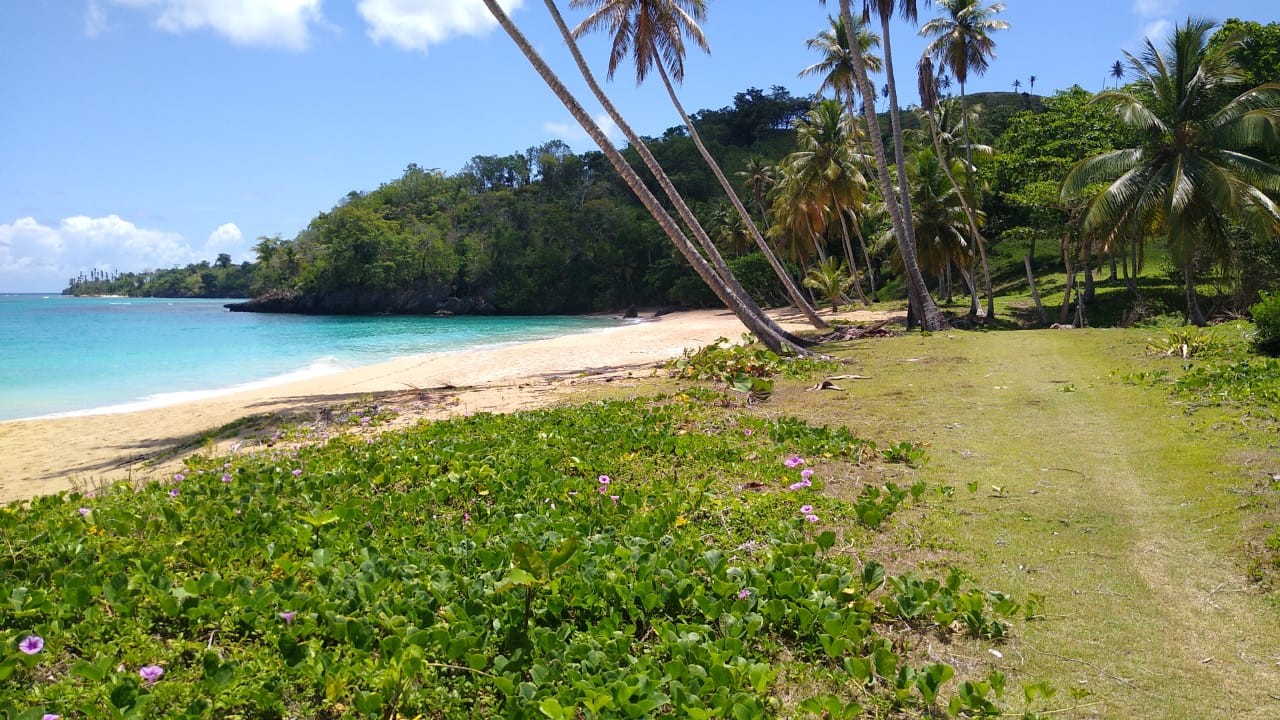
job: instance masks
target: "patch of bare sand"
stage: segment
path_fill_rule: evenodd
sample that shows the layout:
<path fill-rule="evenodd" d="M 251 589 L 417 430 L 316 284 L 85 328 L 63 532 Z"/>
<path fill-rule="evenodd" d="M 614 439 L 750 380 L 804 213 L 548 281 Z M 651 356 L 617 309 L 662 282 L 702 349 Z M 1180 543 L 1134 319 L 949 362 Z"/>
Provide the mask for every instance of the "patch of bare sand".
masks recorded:
<path fill-rule="evenodd" d="M 561 399 L 581 376 L 603 381 L 646 372 L 659 363 L 722 337 L 737 339 L 745 330 L 737 318 L 727 311 L 705 310 L 679 313 L 599 331 L 482 350 L 409 357 L 317 378 L 136 412 L 21 421 L 0 424 L 0 503 L 81 487 L 91 487 L 123 479 L 142 481 L 171 474 L 184 456 L 212 445 L 217 451 L 235 451 L 254 429 L 270 428 L 282 422 L 314 421 L 359 404 L 395 405 L 400 409 L 393 427 L 460 413 L 501 412 L 547 406 Z M 782 311 L 775 316 L 789 330 L 806 327 L 798 313 Z M 886 314 L 857 311 L 838 316 L 851 321 L 871 321 L 885 318 Z"/>

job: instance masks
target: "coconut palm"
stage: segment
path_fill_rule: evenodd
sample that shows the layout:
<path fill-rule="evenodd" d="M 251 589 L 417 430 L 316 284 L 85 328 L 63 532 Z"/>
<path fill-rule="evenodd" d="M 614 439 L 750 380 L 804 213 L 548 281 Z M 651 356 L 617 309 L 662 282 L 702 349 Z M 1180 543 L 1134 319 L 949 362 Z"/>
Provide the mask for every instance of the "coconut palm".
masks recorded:
<path fill-rule="evenodd" d="M 924 54 L 919 63 L 919 91 L 922 105 L 921 112 L 928 125 L 936 158 L 940 160 L 939 166 L 957 192 L 957 198 L 967 219 L 970 236 L 979 249 L 985 249 L 985 242 L 981 233 L 978 215 L 958 183 L 952 168 L 952 159 L 943 143 L 939 119 L 943 114 L 943 106 L 938 103 L 936 82 L 930 57 Z M 994 311 L 993 294 L 989 271 L 984 273 L 988 321 L 992 320 Z M 976 318 L 977 312 L 976 292 L 971 297 L 970 319 Z M 972 176 L 975 169 L 971 164 L 965 163 L 962 168 L 967 178 Z M 985 271 L 987 267 L 984 250 L 982 256 Z M 966 143 L 966 153 L 972 153 L 972 148 Z M 966 187 L 972 186 L 967 182 Z"/>
<path fill-rule="evenodd" d="M 772 187 L 777 183 L 776 168 L 761 156 L 752 156 L 745 164 L 743 170 L 736 173 L 737 176 L 743 179 L 743 186 L 750 191 L 760 213 L 762 225 L 767 226 L 767 215 L 764 203 L 764 196 L 768 189 Z"/>
<path fill-rule="evenodd" d="M 1237 37 L 1212 48 L 1207 44 L 1214 22 L 1192 18 L 1176 27 L 1163 52 L 1148 39 L 1140 56 L 1126 55 L 1131 73 L 1140 80 L 1141 93 L 1113 91 L 1100 94 L 1094 101 L 1110 106 L 1138 139 L 1138 146 L 1102 154 L 1079 162 L 1066 177 L 1061 192 L 1064 201 L 1082 194 L 1088 184 L 1105 180 L 1111 184 L 1086 202 L 1081 223 L 1083 236 L 1107 237 L 1120 231 L 1139 242 L 1151 237 L 1164 236 L 1184 275 L 1188 321 L 1200 325 L 1206 321 L 1196 299 L 1194 282 L 1197 256 L 1203 253 L 1225 260 L 1229 223 L 1235 222 L 1261 237 L 1280 235 L 1280 208 L 1274 199 L 1280 192 L 1280 169 L 1267 158 L 1280 144 L 1280 82 L 1265 83 L 1233 97 L 1246 78 L 1234 54 L 1244 41 Z"/>
<path fill-rule="evenodd" d="M 840 102 L 827 98 L 818 102 L 810 112 L 796 122 L 798 151 L 785 158 L 781 166 L 785 181 L 778 194 L 786 193 L 781 202 L 790 203 L 808 216 L 805 225 L 815 236 L 823 236 L 832 220 L 838 220 L 846 259 L 856 279 L 857 263 L 852 248 L 848 224 L 848 214 L 864 200 L 866 192 L 866 182 L 857 165 L 858 155 L 854 138 L 856 128 Z M 860 286 L 856 286 L 860 300 L 867 304 Z M 864 244 L 862 249 L 864 258 L 869 264 L 869 256 Z M 876 294 L 872 279 L 872 295 Z"/>
<path fill-rule="evenodd" d="M 1015 93 L 1019 92 L 1022 85 L 1021 79 L 1015 79 L 1011 84 L 1012 87 Z"/>
<path fill-rule="evenodd" d="M 673 83 L 683 82 L 686 37 L 707 53 L 711 51 L 698 22 L 705 19 L 707 0 L 570 0 L 570 7 L 592 9 L 589 15 L 571 32 L 574 40 L 591 31 L 605 29 L 613 36 L 607 76 L 611 80 L 622 60 L 630 56 L 635 64 L 637 84 L 643 83 L 652 69 L 657 71 L 695 146 L 717 180 L 794 303 L 816 328 L 829 327 L 806 301 L 790 275 L 771 250 L 723 172 L 706 148 L 692 121 L 680 102 Z M 579 63 L 585 77 L 589 73 L 584 64 Z M 551 0 L 546 0 L 549 6 L 555 5 Z"/>
<path fill-rule="evenodd" d="M 1034 94 L 1034 87 L 1037 80 L 1038 79 L 1036 75 L 1031 75 L 1029 78 L 1029 92 Z"/>
<path fill-rule="evenodd" d="M 969 166 L 973 165 L 971 146 L 970 124 L 968 120 L 966 86 L 970 73 L 976 76 L 984 75 L 989 66 L 989 59 L 994 56 L 994 43 L 990 37 L 991 33 L 1009 28 L 1008 23 L 994 17 L 1005 10 L 1004 4 L 998 2 L 984 8 L 978 0 L 937 0 L 944 14 L 931 20 L 921 28 L 920 35 L 932 38 L 924 53 L 938 61 L 939 67 L 955 77 L 960 89 L 961 111 L 966 147 L 966 160 Z M 987 296 L 987 321 L 994 320 L 994 306 L 989 267 L 986 257 L 985 244 L 978 240 Z M 967 190 L 970 197 L 977 197 L 971 183 Z M 1021 85 L 1020 81 L 1015 80 L 1014 88 L 1016 93 Z M 972 172 L 966 175 L 972 179 Z"/>
<path fill-rule="evenodd" d="M 757 307 L 744 292 L 735 289 L 697 250 L 675 221 L 648 189 L 642 180 L 596 123 L 495 0 L 483 0 L 486 7 L 552 91 L 598 146 L 626 183 L 697 273 L 722 302 L 767 346 L 778 351 L 801 352 L 803 342 L 783 330 Z M 547 0 L 547 6 L 563 26 L 552 0 Z"/>
<path fill-rule="evenodd" d="M 818 263 L 815 267 L 810 269 L 803 281 L 804 285 L 818 291 L 828 299 L 831 304 L 832 315 L 838 313 L 840 300 L 846 291 L 854 284 L 855 280 L 847 271 L 843 263 L 835 258 L 829 258 Z"/>
<path fill-rule="evenodd" d="M 919 257 L 922 270 L 943 277 L 953 264 L 961 269 L 971 297 L 976 305 L 976 289 L 967 268 L 972 268 L 974 257 L 970 223 L 965 205 L 963 188 L 955 182 L 954 176 L 963 171 L 963 162 L 959 160 L 941 161 L 933 149 L 920 149 L 908 156 L 906 168 L 915 210 L 913 218 L 919 244 Z M 985 221 L 985 216 L 978 211 L 973 222 L 979 225 Z"/>
<path fill-rule="evenodd" d="M 1111 65 L 1110 75 L 1116 82 L 1116 89 L 1118 89 L 1120 80 L 1124 77 L 1125 73 L 1124 64 L 1118 60 Z"/>
<path fill-rule="evenodd" d="M 822 31 L 816 36 L 806 41 L 806 47 L 819 53 L 822 59 L 799 72 L 800 77 L 820 76 L 823 80 L 817 92 L 820 96 L 829 91 L 838 99 L 845 100 L 852 108 L 857 91 L 852 57 L 849 48 L 848 34 L 841 18 L 828 16 L 830 27 Z M 859 23 L 855 32 L 867 69 L 872 72 L 880 72 L 882 68 L 882 59 L 871 52 L 880 46 L 880 37 Z"/>
<path fill-rule="evenodd" d="M 895 239 L 902 257 L 911 315 L 927 330 L 937 330 L 947 327 L 947 322 L 927 289 L 917 261 L 913 231 L 908 220 L 910 213 L 908 193 L 895 194 L 888 165 L 888 158 L 884 142 L 879 132 L 870 132 L 869 137 L 876 165 L 876 179 L 891 220 Z M 869 120 L 876 117 L 874 104 L 875 93 L 868 74 L 865 59 L 855 38 L 849 39 L 856 83 L 863 103 L 863 114 Z M 873 8 L 882 18 L 885 69 L 892 79 L 891 47 L 889 43 L 888 24 L 898 5 L 892 0 L 864 0 L 864 16 L 868 18 Z M 856 26 L 852 13 L 852 0 L 839 0 L 840 16 L 844 23 L 847 34 L 852 34 Z M 900 122 L 896 119 L 896 113 L 890 112 L 894 131 L 894 150 L 900 168 L 902 137 Z M 901 11 L 913 21 L 916 15 L 914 0 L 902 0 Z M 891 111 L 896 104 L 891 85 L 889 94 Z"/>

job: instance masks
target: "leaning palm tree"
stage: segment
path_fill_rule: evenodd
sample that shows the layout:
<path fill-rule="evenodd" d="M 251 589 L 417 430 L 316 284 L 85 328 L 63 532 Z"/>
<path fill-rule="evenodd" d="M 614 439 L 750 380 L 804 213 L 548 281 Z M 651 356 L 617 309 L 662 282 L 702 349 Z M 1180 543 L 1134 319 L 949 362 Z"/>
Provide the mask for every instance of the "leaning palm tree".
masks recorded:
<path fill-rule="evenodd" d="M 979 215 L 957 181 L 951 165 L 951 159 L 942 141 L 942 133 L 939 129 L 939 117 L 942 112 L 937 97 L 937 85 L 930 57 L 924 54 L 919 63 L 919 90 L 922 108 L 920 113 L 926 118 L 939 167 L 956 190 L 956 197 L 968 222 L 970 236 L 979 249 L 983 265 L 987 306 L 987 322 L 994 320 L 993 291 L 985 251 L 985 242 L 980 230 Z M 966 189 L 973 184 L 967 181 L 974 171 L 972 164 L 965 163 L 963 170 L 966 176 Z M 975 319 L 977 314 L 976 292 L 971 297 L 970 319 Z M 972 153 L 972 148 L 966 142 L 966 151 Z"/>
<path fill-rule="evenodd" d="M 938 61 L 939 67 L 954 76 L 960 87 L 961 114 L 965 137 L 967 164 L 973 166 L 970 127 L 968 120 L 966 86 L 970 74 L 979 76 L 985 73 L 994 54 L 994 43 L 989 34 L 1009 27 L 1008 23 L 994 17 L 1005 10 L 1004 4 L 998 2 L 986 7 L 981 5 L 981 0 L 937 0 L 944 13 L 925 24 L 919 34 L 932 38 L 924 53 Z M 979 249 L 982 260 L 987 297 L 987 321 L 994 320 L 994 307 L 989 268 L 983 243 L 979 240 Z M 967 191 L 970 197 L 977 197 L 971 182 Z M 1015 93 L 1020 89 L 1021 80 L 1014 80 Z"/>
<path fill-rule="evenodd" d="M 893 233 L 903 261 L 903 270 L 911 313 L 927 331 L 947 328 L 947 322 L 928 291 L 917 261 L 913 230 L 909 221 L 910 209 L 908 193 L 895 194 L 888 164 L 888 158 L 884 142 L 879 132 L 871 132 L 869 137 L 876 165 L 876 179 L 893 227 Z M 849 43 L 857 87 L 862 100 L 864 116 L 869 119 L 877 117 L 874 104 L 876 95 L 868 74 L 865 58 L 855 38 L 850 36 Z M 892 78 L 891 48 L 888 42 L 888 22 L 896 7 L 894 0 L 876 0 L 875 9 L 882 17 L 885 69 Z M 856 26 L 851 7 L 852 0 L 839 0 L 840 16 L 845 25 L 846 33 L 852 35 Z M 902 167 L 900 147 L 902 143 L 901 122 L 893 122 L 895 158 L 899 158 L 898 167 Z M 915 0 L 902 0 L 902 12 L 913 20 L 915 16 Z M 872 7 L 869 0 L 864 0 L 864 16 L 868 17 Z M 891 109 L 896 98 L 889 92 Z M 891 121 L 897 115 L 891 112 Z"/>
<path fill-rule="evenodd" d="M 1139 240 L 1164 235 L 1184 275 L 1188 321 L 1198 325 L 1206 323 L 1195 296 L 1196 257 L 1206 253 L 1225 260 L 1230 247 L 1226 239 L 1231 221 L 1262 237 L 1280 237 L 1280 207 L 1273 198 L 1280 194 L 1280 169 L 1267 156 L 1280 147 L 1280 83 L 1271 81 L 1232 97 L 1246 79 L 1234 54 L 1244 41 L 1237 36 L 1213 48 L 1208 43 L 1214 22 L 1190 18 L 1176 29 L 1162 52 L 1148 39 L 1140 56 L 1126 54 L 1131 72 L 1140 79 L 1141 93 L 1114 91 L 1100 94 L 1094 101 L 1110 106 L 1138 139 L 1138 146 L 1109 152 L 1081 161 L 1069 173 L 1060 192 L 1064 201 L 1077 197 L 1092 182 L 1109 181 L 1109 186 L 1089 199 L 1083 208 L 1082 236 L 1106 236 L 1118 230 Z"/>
<path fill-rule="evenodd" d="M 803 342 L 783 330 L 741 291 L 736 289 L 701 255 L 678 225 L 581 104 L 565 86 L 499 4 L 497 0 L 483 0 L 486 7 L 552 91 L 598 146 L 628 186 L 700 277 L 717 296 L 761 342 L 775 351 L 802 352 Z M 547 0 L 548 5 L 554 10 L 553 0 Z"/>
<path fill-rule="evenodd" d="M 572 32 L 573 40 L 593 30 L 606 29 L 612 34 L 612 45 L 606 77 L 612 78 L 624 58 L 631 56 L 635 65 L 637 84 L 643 83 L 652 69 L 657 71 L 695 146 L 708 166 L 787 292 L 792 301 L 815 327 L 826 328 L 830 325 L 817 316 L 763 237 L 722 170 L 706 148 L 692 121 L 680 102 L 673 83 L 683 82 L 684 73 L 685 37 L 709 54 L 710 48 L 698 23 L 705 18 L 707 0 L 569 0 L 572 8 L 595 8 Z M 590 72 L 580 63 L 584 76 Z M 555 3 L 546 0 L 550 7 Z"/>

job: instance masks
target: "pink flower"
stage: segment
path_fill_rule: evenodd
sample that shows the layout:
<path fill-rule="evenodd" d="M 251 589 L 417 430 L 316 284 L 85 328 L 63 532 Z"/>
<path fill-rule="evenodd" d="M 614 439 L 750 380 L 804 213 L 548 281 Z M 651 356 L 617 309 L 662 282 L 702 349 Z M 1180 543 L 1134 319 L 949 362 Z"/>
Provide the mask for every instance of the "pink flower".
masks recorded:
<path fill-rule="evenodd" d="M 789 486 L 790 490 L 795 491 L 810 487 L 812 486 L 812 482 L 806 478 L 799 481 Z"/>
<path fill-rule="evenodd" d="M 292 476 L 296 478 L 301 476 L 303 471 L 299 468 L 297 468 L 292 471 Z"/>
<path fill-rule="evenodd" d="M 809 515 L 813 513 L 813 506 L 807 504 L 800 507 L 800 513 L 804 515 Z"/>
<path fill-rule="evenodd" d="M 802 465 L 806 462 L 798 456 L 793 455 L 784 460 L 784 465 L 788 468 L 795 468 Z"/>
<path fill-rule="evenodd" d="M 291 624 L 297 612 L 291 611 L 285 611 L 278 613 L 279 618 L 283 620 L 287 624 Z"/>
<path fill-rule="evenodd" d="M 610 484 L 611 480 L 608 475 L 599 475 L 599 483 L 602 485 L 606 485 Z"/>
<path fill-rule="evenodd" d="M 232 477 L 230 474 L 224 473 L 221 478 L 222 483 L 228 483 L 232 482 Z"/>
<path fill-rule="evenodd" d="M 57 714 L 50 713 L 46 713 L 42 715 L 42 720 L 61 720 L 61 716 Z"/>
<path fill-rule="evenodd" d="M 737 595 L 738 599 L 743 600 L 749 599 L 751 595 L 751 591 L 746 588 L 742 588 Z"/>
<path fill-rule="evenodd" d="M 814 514 L 808 514 L 805 518 L 806 521 L 810 523 L 816 523 L 819 521 L 819 517 Z"/>
<path fill-rule="evenodd" d="M 749 437 L 751 436 L 753 431 L 750 428 L 746 428 L 743 430 L 744 436 Z"/>
<path fill-rule="evenodd" d="M 186 479 L 183 473 L 179 472 L 174 475 L 174 482 L 181 482 Z"/>
<path fill-rule="evenodd" d="M 616 495 L 610 495 L 610 499 L 616 504 L 617 504 L 620 498 L 620 496 Z"/>
<path fill-rule="evenodd" d="M 45 643 L 42 637 L 35 635 L 30 635 L 19 642 L 18 647 L 21 652 L 28 655 L 33 655 L 39 653 L 44 647 Z"/>
<path fill-rule="evenodd" d="M 90 508 L 82 507 L 78 509 L 79 514 L 83 517 L 88 516 L 91 512 Z"/>
<path fill-rule="evenodd" d="M 814 473 L 813 469 L 804 469 L 801 473 L 801 477 L 805 480 L 810 480 Z"/>
<path fill-rule="evenodd" d="M 139 669 L 139 676 L 149 685 L 154 684 L 164 673 L 164 669 L 156 665 L 147 665 Z"/>
<path fill-rule="evenodd" d="M 172 497 L 178 497 L 180 493 L 179 493 L 179 489 L 175 488 L 169 491 L 169 495 Z"/>

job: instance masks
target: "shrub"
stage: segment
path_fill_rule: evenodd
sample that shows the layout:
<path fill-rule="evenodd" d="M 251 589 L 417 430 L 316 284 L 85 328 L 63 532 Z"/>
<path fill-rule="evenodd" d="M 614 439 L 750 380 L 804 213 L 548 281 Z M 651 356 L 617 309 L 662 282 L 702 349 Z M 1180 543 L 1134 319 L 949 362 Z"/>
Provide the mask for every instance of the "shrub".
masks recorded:
<path fill-rule="evenodd" d="M 1255 340 L 1256 345 L 1261 352 L 1273 355 L 1280 355 L 1280 293 L 1262 294 L 1261 300 L 1249 309 L 1257 330 Z"/>

